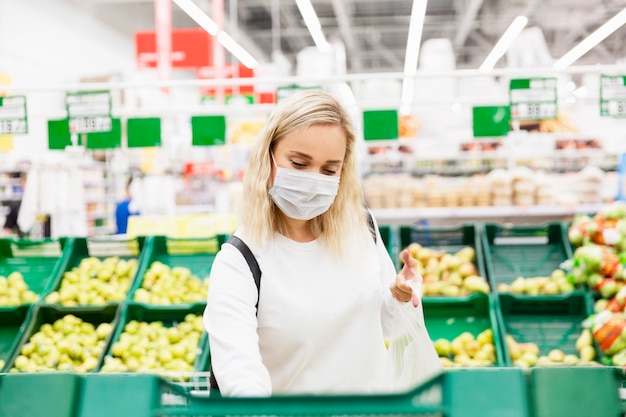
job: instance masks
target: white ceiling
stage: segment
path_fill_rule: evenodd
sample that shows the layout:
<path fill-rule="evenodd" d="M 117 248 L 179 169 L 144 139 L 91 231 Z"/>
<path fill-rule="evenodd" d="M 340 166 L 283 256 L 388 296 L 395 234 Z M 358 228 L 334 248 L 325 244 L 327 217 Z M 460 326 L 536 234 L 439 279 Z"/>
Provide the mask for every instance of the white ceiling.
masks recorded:
<path fill-rule="evenodd" d="M 429 0 L 422 39 L 447 38 L 452 42 L 457 68 L 477 68 L 516 15 L 523 14 L 529 18 L 529 27 L 541 27 L 552 59 L 557 59 L 602 24 L 626 6 L 626 0 Z M 312 0 L 327 38 L 340 37 L 346 46 L 348 72 L 402 72 L 412 0 Z M 294 0 L 223 0 L 227 30 L 259 60 L 269 61 L 272 52 L 278 49 L 294 63 L 297 51 L 314 44 L 301 18 Z M 103 21 L 118 29 L 130 37 L 135 31 L 154 29 L 154 0 L 64 0 L 79 7 L 90 10 Z M 614 64 L 617 60 L 626 58 L 626 26 L 624 26 L 579 60 L 575 64 Z M 198 26 L 173 3 L 173 26 L 177 28 Z M 210 14 L 211 0 L 196 0 L 197 4 Z M 506 66 L 506 59 L 502 58 L 497 66 Z"/>

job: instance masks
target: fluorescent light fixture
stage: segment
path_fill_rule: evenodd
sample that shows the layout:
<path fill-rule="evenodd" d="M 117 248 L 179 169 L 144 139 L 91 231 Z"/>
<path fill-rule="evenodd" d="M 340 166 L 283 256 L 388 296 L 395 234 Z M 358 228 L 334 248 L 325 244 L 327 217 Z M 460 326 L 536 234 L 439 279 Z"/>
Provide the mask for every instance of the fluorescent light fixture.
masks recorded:
<path fill-rule="evenodd" d="M 347 106 L 354 106 L 357 104 L 356 99 L 351 88 L 348 83 L 343 82 L 345 83 L 340 83 L 337 87 L 340 96 L 344 102 Z"/>
<path fill-rule="evenodd" d="M 216 36 L 220 30 L 216 22 L 213 20 L 191 0 L 173 0 L 177 5 L 204 29 L 212 36 Z"/>
<path fill-rule="evenodd" d="M 411 105 L 413 101 L 414 96 L 415 84 L 414 86 L 415 81 L 413 77 L 404 77 L 403 82 L 401 96 L 401 104 Z"/>
<path fill-rule="evenodd" d="M 222 31 L 218 35 L 218 40 L 221 45 L 229 51 L 243 64 L 247 67 L 252 69 L 258 65 L 258 61 L 249 53 L 238 43 L 229 35 L 226 32 Z"/>
<path fill-rule="evenodd" d="M 322 28 L 316 13 L 312 5 L 310 0 L 296 0 L 297 6 L 312 37 L 318 49 L 323 52 L 327 52 L 331 51 L 330 45 L 327 41 L 323 33 Z"/>
<path fill-rule="evenodd" d="M 528 19 L 524 16 L 517 16 L 503 34 L 485 60 L 479 68 L 479 71 L 486 73 L 490 72 L 494 69 L 495 65 L 498 61 L 510 47 L 514 41 L 528 23 Z"/>
<path fill-rule="evenodd" d="M 406 111 L 411 105 L 413 101 L 415 87 L 413 78 L 417 72 L 417 66 L 426 11 L 427 0 L 413 0 L 411 16 L 409 26 L 409 30 L 405 55 L 404 74 L 401 97 L 402 111 Z"/>
<path fill-rule="evenodd" d="M 409 26 L 409 31 L 405 56 L 404 73 L 405 76 L 412 76 L 416 74 L 419 53 L 426 10 L 427 0 L 414 0 L 413 2 L 411 16 Z"/>
<path fill-rule="evenodd" d="M 242 64 L 251 69 L 256 67 L 259 62 L 228 34 L 220 29 L 216 22 L 212 19 L 191 0 L 173 0 L 179 7 L 212 36 L 217 36 L 219 43 L 239 60 Z"/>
<path fill-rule="evenodd" d="M 626 7 L 624 9 L 597 29 L 553 64 L 553 68 L 557 70 L 561 70 L 569 66 L 610 35 L 626 23 Z"/>

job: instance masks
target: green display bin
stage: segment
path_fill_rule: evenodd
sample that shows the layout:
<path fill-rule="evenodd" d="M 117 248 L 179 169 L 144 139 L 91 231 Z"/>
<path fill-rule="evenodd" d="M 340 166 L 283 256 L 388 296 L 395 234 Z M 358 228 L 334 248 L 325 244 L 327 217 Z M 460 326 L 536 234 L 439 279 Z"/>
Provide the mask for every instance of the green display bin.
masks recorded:
<path fill-rule="evenodd" d="M 76 374 L 56 373 L 38 374 L 8 374 L 0 375 L 0 416 L 5 417 L 74 417 L 74 408 L 79 396 L 80 377 Z"/>
<path fill-rule="evenodd" d="M 475 253 L 474 263 L 480 276 L 487 278 L 487 276 L 484 265 L 482 244 L 477 224 L 464 224 L 459 226 L 439 227 L 434 227 L 413 225 L 409 226 L 401 226 L 399 230 L 399 252 L 407 247 L 412 243 L 417 243 L 422 246 L 452 254 L 465 247 L 470 247 L 474 249 Z"/>
<path fill-rule="evenodd" d="M 509 350 L 504 338 L 509 334 L 519 343 L 533 342 L 539 346 L 539 356 L 547 355 L 552 349 L 559 349 L 566 354 L 575 354 L 579 356 L 575 344 L 583 329 L 583 322 L 592 312 L 592 304 L 589 293 L 573 293 L 556 296 L 545 296 L 527 297 L 504 293 L 498 295 L 498 308 L 503 348 L 507 365 L 514 366 Z M 596 346 L 596 354 L 600 353 Z M 601 359 L 601 355 L 596 359 Z"/>
<path fill-rule="evenodd" d="M 96 327 L 102 323 L 110 323 L 114 328 L 105 340 L 104 348 L 98 358 L 98 365 L 91 372 L 97 371 L 101 364 L 110 343 L 113 337 L 118 320 L 120 310 L 118 305 L 99 306 L 95 307 L 71 308 L 53 305 L 49 305 L 37 304 L 32 312 L 32 317 L 22 332 L 22 335 L 5 369 L 10 370 L 14 365 L 15 360 L 21 353 L 22 348 L 41 327 L 44 324 L 51 324 L 69 314 L 76 316 L 85 322 L 91 323 Z"/>
<path fill-rule="evenodd" d="M 444 397 L 450 397 L 448 412 L 450 416 L 459 417 L 532 417 L 531 411 L 528 400 L 529 396 L 526 377 L 521 369 L 505 368 L 455 369 L 447 369 L 444 384 Z"/>
<path fill-rule="evenodd" d="M 21 273 L 28 288 L 42 298 L 46 295 L 51 284 L 65 266 L 68 254 L 59 240 L 17 240 L 5 238 L 0 240 L 0 276 L 8 276 L 13 272 Z M 0 311 L 13 309 L 16 307 L 0 306 Z"/>
<path fill-rule="evenodd" d="M 447 403 L 454 399 L 444 397 L 444 380 L 447 375 L 441 374 L 406 393 L 369 395 L 357 394 L 333 395 L 274 395 L 270 397 L 251 398 L 222 397 L 208 391 L 208 380 L 191 381 L 184 385 L 164 381 L 159 386 L 162 401 L 160 407 L 153 411 L 153 416 L 298 416 L 306 417 L 320 416 L 356 416 L 373 415 L 382 416 L 401 415 L 424 416 L 449 416 Z"/>
<path fill-rule="evenodd" d="M 112 374 L 101 373 L 85 375 L 81 381 L 81 392 L 76 411 L 76 417 L 152 417 L 152 410 L 158 408 L 161 402 L 159 385 L 162 381 L 157 376 L 148 374 Z"/>
<path fill-rule="evenodd" d="M 61 286 L 64 274 L 74 268 L 79 266 L 81 261 L 86 258 L 92 257 L 96 257 L 101 260 L 111 257 L 118 257 L 125 260 L 133 259 L 137 259 L 137 268 L 133 277 L 126 295 L 127 299 L 137 277 L 143 254 L 143 250 L 147 239 L 144 237 L 118 239 L 114 237 L 94 238 L 89 238 L 81 237 L 79 238 L 70 238 L 62 240 L 63 246 L 66 253 L 66 259 L 49 288 L 48 293 L 59 290 Z M 89 304 L 75 306 L 79 308 L 89 307 Z M 122 302 L 109 302 L 106 304 L 119 304 Z M 57 305 L 49 303 L 44 299 L 43 304 Z"/>
<path fill-rule="evenodd" d="M 501 343 L 500 330 L 492 295 L 477 293 L 452 299 L 445 297 L 426 297 L 422 298 L 425 322 L 430 336 L 433 341 L 443 338 L 451 341 L 464 332 L 469 332 L 475 336 L 488 329 L 492 329 L 496 356 L 495 366 L 506 366 L 506 361 Z"/>
<path fill-rule="evenodd" d="M 203 315 L 206 304 L 179 305 L 161 306 L 151 306 L 141 303 L 130 302 L 126 303 L 121 311 L 119 323 L 113 336 L 112 340 L 106 353 L 106 357 L 113 357 L 112 348 L 115 343 L 120 340 L 120 336 L 124 331 L 126 324 L 133 320 L 141 322 L 149 322 L 161 321 L 164 327 L 171 327 L 176 324 L 183 321 L 187 314 Z M 194 366 L 194 372 L 207 372 L 210 368 L 210 356 L 208 346 L 208 337 L 206 331 L 203 329 L 199 344 L 196 359 Z"/>
<path fill-rule="evenodd" d="M 482 234 L 483 246 L 487 275 L 496 288 L 499 283 L 510 284 L 518 277 L 525 277 L 548 276 L 564 262 L 572 257 L 572 251 L 566 239 L 566 234 L 563 223 L 550 223 L 542 225 L 510 225 L 487 223 L 482 226 Z"/>
<path fill-rule="evenodd" d="M 599 367 L 585 367 L 577 368 L 572 367 L 568 368 L 535 368 L 530 371 L 529 384 L 534 417 L 589 417 L 593 416 L 612 417 L 622 416 L 622 412 L 619 395 L 620 381 L 614 369 Z"/>
<path fill-rule="evenodd" d="M 0 360 L 4 361 L 6 366 L 9 362 L 12 355 L 19 343 L 22 333 L 28 324 L 34 306 L 21 306 L 8 311 L 0 311 Z M 0 373 L 9 368 L 5 366 L 0 366 Z"/>
<path fill-rule="evenodd" d="M 379 232 L 381 236 L 383 242 L 390 256 L 394 262 L 397 257 L 396 251 L 394 249 L 394 228 L 390 225 L 378 225 Z"/>
<path fill-rule="evenodd" d="M 210 270 L 216 255 L 222 245 L 228 238 L 228 235 L 219 235 L 208 238 L 191 238 L 187 239 L 179 238 L 171 238 L 164 236 L 155 236 L 148 238 L 141 262 L 137 272 L 137 278 L 129 293 L 129 300 L 134 300 L 135 291 L 142 287 L 144 276 L 154 262 L 160 262 L 170 267 L 185 267 L 189 269 L 192 274 L 202 279 L 208 278 Z"/>

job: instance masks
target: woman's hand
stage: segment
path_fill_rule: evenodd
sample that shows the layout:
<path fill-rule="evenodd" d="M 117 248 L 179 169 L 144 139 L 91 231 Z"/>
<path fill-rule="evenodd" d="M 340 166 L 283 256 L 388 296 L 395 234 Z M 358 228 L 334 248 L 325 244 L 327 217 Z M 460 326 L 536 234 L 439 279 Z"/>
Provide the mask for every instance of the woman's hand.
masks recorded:
<path fill-rule="evenodd" d="M 401 271 L 396 277 L 395 282 L 390 285 L 390 289 L 394 298 L 401 302 L 407 302 L 412 299 L 414 308 L 418 306 L 421 294 L 413 294 L 413 291 L 409 281 L 415 281 L 421 286 L 423 282 L 423 278 L 417 270 L 417 261 L 411 257 L 408 249 L 404 249 L 401 254 L 404 265 Z"/>

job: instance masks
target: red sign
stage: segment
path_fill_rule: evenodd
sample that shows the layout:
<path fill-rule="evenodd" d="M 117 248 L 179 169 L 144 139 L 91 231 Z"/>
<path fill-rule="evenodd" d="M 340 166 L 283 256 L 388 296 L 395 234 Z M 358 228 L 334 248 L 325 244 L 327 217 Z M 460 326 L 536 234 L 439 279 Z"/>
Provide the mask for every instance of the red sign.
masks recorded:
<path fill-rule="evenodd" d="M 221 72 L 221 76 L 218 76 L 218 72 L 216 68 L 212 67 L 206 67 L 198 68 L 197 73 L 197 79 L 204 79 L 227 78 L 254 78 L 254 70 L 246 67 L 242 64 L 237 65 L 225 65 Z M 233 94 L 250 95 L 254 93 L 254 89 L 253 84 L 246 85 L 230 86 L 224 87 L 224 95 L 228 96 Z M 216 87 L 201 87 L 201 94 L 205 96 L 211 96 L 216 95 Z"/>
<path fill-rule="evenodd" d="M 172 68 L 184 68 L 186 69 L 212 66 L 212 38 L 204 29 L 198 28 L 192 28 L 190 29 L 176 29 L 172 30 L 171 47 Z M 156 33 L 152 31 L 135 32 L 135 50 L 138 67 L 143 68 L 156 68 L 157 64 L 157 56 Z"/>

